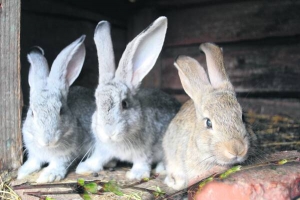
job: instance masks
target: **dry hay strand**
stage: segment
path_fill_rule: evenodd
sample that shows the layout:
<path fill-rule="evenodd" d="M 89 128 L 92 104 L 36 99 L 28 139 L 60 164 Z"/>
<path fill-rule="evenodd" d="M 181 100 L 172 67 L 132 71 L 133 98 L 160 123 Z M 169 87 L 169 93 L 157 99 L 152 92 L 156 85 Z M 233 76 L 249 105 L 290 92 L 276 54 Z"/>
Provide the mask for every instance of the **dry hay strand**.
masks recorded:
<path fill-rule="evenodd" d="M 12 179 L 9 172 L 7 171 L 5 171 L 0 174 L 0 199 L 7 200 L 21 200 L 21 199 L 16 193 L 10 186 L 10 183 Z"/>

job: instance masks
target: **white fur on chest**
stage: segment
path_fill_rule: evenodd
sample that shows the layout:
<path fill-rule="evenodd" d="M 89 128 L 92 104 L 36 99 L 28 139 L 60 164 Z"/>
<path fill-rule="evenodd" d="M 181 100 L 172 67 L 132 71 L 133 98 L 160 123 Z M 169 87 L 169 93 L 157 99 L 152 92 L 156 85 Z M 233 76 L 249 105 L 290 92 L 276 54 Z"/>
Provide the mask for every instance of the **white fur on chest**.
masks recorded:
<path fill-rule="evenodd" d="M 50 148 L 44 147 L 39 145 L 37 141 L 34 140 L 33 136 L 25 131 L 23 131 L 24 137 L 25 146 L 30 156 L 35 158 L 43 162 L 50 162 L 51 160 L 60 159 L 70 159 L 71 155 L 70 157 L 71 152 L 70 149 L 56 148 Z"/>
<path fill-rule="evenodd" d="M 115 143 L 113 144 L 102 144 L 102 148 L 101 149 L 102 153 L 106 153 L 111 155 L 112 158 L 115 158 L 121 161 L 132 162 L 137 159 L 146 155 L 145 154 L 141 149 L 134 149 L 130 147 L 125 146 L 124 143 Z"/>

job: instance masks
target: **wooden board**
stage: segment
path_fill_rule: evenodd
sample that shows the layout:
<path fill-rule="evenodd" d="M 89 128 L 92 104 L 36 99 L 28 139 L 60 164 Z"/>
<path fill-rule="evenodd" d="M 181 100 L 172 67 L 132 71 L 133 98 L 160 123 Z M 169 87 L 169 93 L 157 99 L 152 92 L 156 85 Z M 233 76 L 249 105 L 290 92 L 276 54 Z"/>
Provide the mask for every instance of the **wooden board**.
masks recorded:
<path fill-rule="evenodd" d="M 185 1 L 179 0 L 145 0 L 141 2 L 138 1 L 137 3 L 139 3 L 143 4 L 143 3 L 148 6 L 153 5 L 162 9 L 173 9 L 186 7 L 199 6 L 204 6 L 213 4 L 230 3 L 240 1 L 248 1 L 246 0 L 183 0 Z"/>
<path fill-rule="evenodd" d="M 291 36 L 300 34 L 300 1 L 287 0 L 283 1 L 279 0 L 274 0 L 270 3 L 269 1 L 235 1 L 231 3 L 222 3 L 203 6 L 194 5 L 190 7 L 179 7 L 168 10 L 161 10 L 161 15 L 167 16 L 169 20 L 169 26 L 165 46 L 171 46 L 192 44 L 210 41 L 213 42 L 222 42 L 259 39 L 278 36 Z"/>
<path fill-rule="evenodd" d="M 33 12 L 37 14 L 50 15 L 56 15 L 56 16 L 61 18 L 61 19 L 65 18 L 69 18 L 78 19 L 94 22 L 96 23 L 101 20 L 106 20 L 115 25 L 124 28 L 126 28 L 126 21 L 123 19 L 117 19 L 103 15 L 101 12 L 89 12 L 91 11 L 85 9 L 88 5 L 87 2 L 82 2 L 86 6 L 77 7 L 71 4 L 77 4 L 73 1 L 69 2 L 69 4 L 64 2 L 60 0 L 27 0 L 22 2 L 22 11 L 29 12 Z M 88 6 L 93 6 L 94 5 L 90 5 Z"/>
<path fill-rule="evenodd" d="M 20 84 L 20 63 L 19 59 L 20 51 L 20 0 L 0 0 L 0 74 L 0 146 L 0 171 L 6 169 L 15 169 L 20 166 L 22 159 L 22 143 L 20 125 L 21 127 L 21 105 L 22 107 Z"/>
<path fill-rule="evenodd" d="M 239 103 L 240 103 L 244 111 L 249 112 L 260 114 L 273 116 L 278 115 L 285 117 L 288 117 L 295 120 L 299 120 L 300 118 L 300 103 L 299 99 L 285 99 L 263 98 L 248 98 L 240 97 L 242 98 L 238 98 Z"/>

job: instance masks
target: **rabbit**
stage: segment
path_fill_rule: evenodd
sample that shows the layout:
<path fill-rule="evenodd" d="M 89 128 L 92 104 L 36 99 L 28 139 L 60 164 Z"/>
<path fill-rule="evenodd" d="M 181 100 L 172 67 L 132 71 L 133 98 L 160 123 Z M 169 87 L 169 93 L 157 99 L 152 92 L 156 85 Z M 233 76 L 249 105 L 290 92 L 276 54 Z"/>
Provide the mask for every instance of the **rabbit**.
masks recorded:
<path fill-rule="evenodd" d="M 24 144 L 28 153 L 28 160 L 19 168 L 17 179 L 21 179 L 30 174 L 41 169 L 44 164 L 49 164 L 41 173 L 36 181 L 38 183 L 58 181 L 64 178 L 70 165 L 76 160 L 83 157 L 88 151 L 93 144 L 93 135 L 90 127 L 93 114 L 96 108 L 94 95 L 94 91 L 78 86 L 69 88 L 78 76 L 82 68 L 85 58 L 85 47 L 84 45 L 85 35 L 83 35 L 60 52 L 54 61 L 50 73 L 47 61 L 44 55 L 44 51 L 39 47 L 34 48 L 27 56 L 30 64 L 29 76 L 30 94 L 30 104 L 22 129 Z"/>
<path fill-rule="evenodd" d="M 163 135 L 169 123 L 179 109 L 181 105 L 176 99 L 157 89 L 148 89 L 140 88 L 141 82 L 154 65 L 162 48 L 167 27 L 167 17 L 160 17 L 129 43 L 126 48 L 122 56 L 117 69 L 115 69 L 114 56 L 110 32 L 110 24 L 105 21 L 100 21 L 95 30 L 94 40 L 96 44 L 99 64 L 99 84 L 95 92 L 96 104 L 96 110 L 92 118 L 92 129 L 97 141 L 94 153 L 85 162 L 81 162 L 76 169 L 76 173 L 81 174 L 85 174 L 95 172 L 102 170 L 104 165 L 112 159 L 133 163 L 131 170 L 126 173 L 126 178 L 131 179 L 138 179 L 150 177 L 151 168 L 151 164 L 157 164 L 156 171 L 158 173 L 164 170 L 163 160 L 162 141 Z"/>
<path fill-rule="evenodd" d="M 238 103 L 234 89 L 225 71 L 223 60 L 222 50 L 214 44 L 210 43 L 205 43 L 199 46 L 205 54 L 207 62 L 208 77 L 203 67 L 193 58 L 186 56 L 179 56 L 176 60 L 174 64 L 178 71 L 183 88 L 191 99 L 185 103 L 177 114 L 172 120 L 163 138 L 163 147 L 165 154 L 165 162 L 167 174 L 164 182 L 171 188 L 178 190 L 188 186 L 194 180 L 201 176 L 205 179 L 205 174 L 214 168 L 221 170 L 225 170 L 231 165 L 245 161 L 248 155 L 250 144 L 250 139 L 253 133 L 250 127 L 245 124 L 242 118 L 242 110 L 240 104 Z"/>

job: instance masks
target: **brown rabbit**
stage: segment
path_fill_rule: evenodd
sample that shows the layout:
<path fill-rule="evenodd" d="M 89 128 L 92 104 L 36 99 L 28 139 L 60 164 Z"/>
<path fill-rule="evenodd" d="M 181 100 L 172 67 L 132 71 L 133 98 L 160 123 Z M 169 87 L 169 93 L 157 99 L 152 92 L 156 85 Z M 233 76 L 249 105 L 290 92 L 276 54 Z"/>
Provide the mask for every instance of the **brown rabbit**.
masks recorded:
<path fill-rule="evenodd" d="M 247 157 L 250 144 L 250 135 L 253 132 L 247 128 L 242 119 L 242 109 L 238 102 L 232 85 L 229 80 L 224 68 L 222 51 L 219 47 L 211 43 L 204 43 L 199 47 L 206 55 L 209 80 L 204 69 L 195 59 L 185 56 L 179 56 L 176 60 L 174 64 L 178 70 L 181 81 L 184 89 L 191 99 L 186 102 L 171 122 L 167 130 L 163 140 L 163 147 L 165 152 L 165 156 L 167 175 L 165 182 L 168 186 L 174 189 L 180 189 L 187 186 L 192 180 L 207 173 L 211 169 L 220 167 L 225 168 L 233 164 L 243 162 Z"/>

